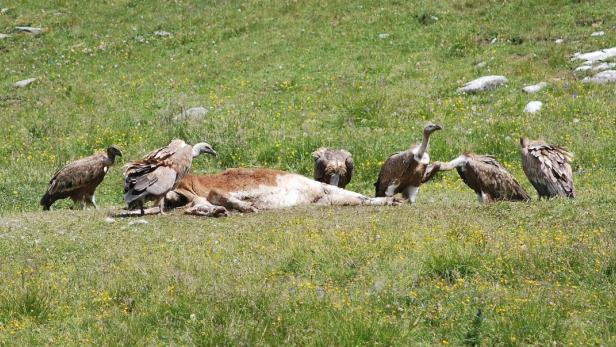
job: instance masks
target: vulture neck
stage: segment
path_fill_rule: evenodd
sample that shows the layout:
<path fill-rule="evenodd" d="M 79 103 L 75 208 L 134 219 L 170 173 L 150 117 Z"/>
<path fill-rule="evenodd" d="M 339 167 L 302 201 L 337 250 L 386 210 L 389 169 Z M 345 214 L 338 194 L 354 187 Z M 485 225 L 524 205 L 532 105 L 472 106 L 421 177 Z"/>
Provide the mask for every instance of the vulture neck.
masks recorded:
<path fill-rule="evenodd" d="M 464 155 L 461 156 L 447 163 L 444 163 L 440 165 L 439 171 L 447 171 L 451 170 L 455 168 L 461 168 L 467 164 L 468 160 Z"/>
<path fill-rule="evenodd" d="M 430 133 L 424 132 L 422 142 L 416 154 L 416 158 L 419 158 L 420 161 L 427 149 L 429 144 Z"/>

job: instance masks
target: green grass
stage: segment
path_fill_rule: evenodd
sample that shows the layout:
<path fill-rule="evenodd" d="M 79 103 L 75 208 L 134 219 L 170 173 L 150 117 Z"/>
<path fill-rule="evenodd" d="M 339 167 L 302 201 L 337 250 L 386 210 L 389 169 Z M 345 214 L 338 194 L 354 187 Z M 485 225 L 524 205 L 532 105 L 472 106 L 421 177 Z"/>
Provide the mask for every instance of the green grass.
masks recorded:
<path fill-rule="evenodd" d="M 616 109 L 614 86 L 588 86 L 573 75 L 572 53 L 616 46 L 616 11 L 611 1 L 381 1 L 236 1 L 129 1 L 11 1 L 1 4 L 10 10 L 0 16 L 0 32 L 13 35 L 0 41 L 0 230 L 0 344 L 109 345 L 193 344 L 204 345 L 363 345 L 466 344 L 471 345 L 562 344 L 615 344 L 614 294 L 616 265 L 612 211 L 615 207 Z M 121 164 L 179 137 L 191 142 L 209 141 L 219 153 L 219 158 L 198 158 L 192 167 L 201 174 L 239 166 L 273 167 L 311 175 L 311 151 L 322 145 L 345 148 L 353 153 L 357 171 L 348 189 L 371 195 L 380 164 L 389 154 L 419 141 L 421 127 L 430 120 L 445 126 L 433 139 L 430 151 L 433 160 L 448 160 L 467 150 L 496 155 L 536 197 L 520 168 L 517 138 L 523 135 L 565 145 L 572 151 L 579 199 L 481 205 L 454 174 L 442 175 L 422 188 L 417 205 L 391 208 L 316 208 L 207 219 L 176 215 L 148 218 L 148 225 L 129 225 L 129 220 L 104 223 L 105 213 L 122 206 Z M 114 142 L 126 153 L 96 192 L 102 211 L 71 211 L 64 201 L 52 213 L 40 213 L 38 203 L 53 172 L 67 162 L 102 149 Z M 458 95 L 455 90 L 465 82 L 485 74 L 503 74 L 510 80 L 507 86 L 490 93 L 471 96 Z M 197 105 L 212 109 L 202 121 L 174 121 L 172 116 Z M 521 86 L 546 81 L 550 87 L 531 97 L 521 92 Z M 521 112 L 529 100 L 543 100 L 545 109 L 533 116 Z M 42 26 L 46 32 L 36 37 L 13 30 L 16 25 Z M 14 89 L 13 82 L 32 77 L 39 79 L 27 89 Z M 154 36 L 156 29 L 172 32 L 171 38 Z M 605 30 L 604 38 L 588 37 L 596 30 Z"/>

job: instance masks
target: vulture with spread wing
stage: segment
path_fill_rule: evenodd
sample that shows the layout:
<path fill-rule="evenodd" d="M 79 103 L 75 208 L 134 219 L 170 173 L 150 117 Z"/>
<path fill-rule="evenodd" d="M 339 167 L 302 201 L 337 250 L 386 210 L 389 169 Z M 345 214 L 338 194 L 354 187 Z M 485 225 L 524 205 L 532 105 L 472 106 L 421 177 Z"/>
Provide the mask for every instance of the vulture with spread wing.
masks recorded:
<path fill-rule="evenodd" d="M 49 183 L 48 189 L 42 198 L 40 202 L 44 210 L 49 210 L 52 204 L 59 199 L 70 198 L 74 201 L 80 203 L 83 209 L 88 203 L 96 208 L 95 191 L 97 187 L 103 180 L 110 167 L 114 164 L 116 156 L 123 156 L 121 151 L 115 144 L 107 148 L 106 153 L 98 153 L 88 157 L 80 159 L 65 166 L 54 174 Z"/>
<path fill-rule="evenodd" d="M 405 151 L 395 153 L 388 158 L 382 166 L 375 186 L 376 190 L 375 195 L 378 197 L 392 196 L 398 193 L 402 193 L 403 197 L 414 203 L 421 184 L 429 179 L 435 172 L 431 169 L 427 178 L 426 173 L 430 159 L 427 152 L 430 138 L 433 132 L 442 129 L 440 125 L 428 124 L 423 131 L 423 140 L 420 145 L 416 145 Z"/>
<path fill-rule="evenodd" d="M 475 191 L 480 202 L 486 202 L 503 200 L 518 201 L 525 201 L 530 200 L 530 196 L 526 192 L 507 169 L 502 166 L 493 156 L 473 154 L 468 152 L 447 163 L 437 163 L 439 171 L 447 171 L 455 168 L 465 184 Z"/>
<path fill-rule="evenodd" d="M 320 148 L 312 153 L 312 154 L 315 159 L 314 176 L 314 180 L 343 188 L 351 181 L 354 165 L 351 153 L 345 150 L 335 150 L 327 148 Z"/>
<path fill-rule="evenodd" d="M 570 164 L 574 155 L 561 146 L 549 144 L 538 140 L 533 141 L 526 138 L 520 138 L 522 161 L 522 167 L 527 177 L 537 191 L 540 198 L 548 198 L 559 196 L 574 198 L 575 194 L 572 171 Z"/>
<path fill-rule="evenodd" d="M 164 198 L 166 193 L 176 188 L 180 181 L 190 170 L 193 158 L 203 153 L 217 155 L 210 145 L 204 142 L 191 146 L 176 138 L 167 146 L 150 152 L 141 160 L 134 161 L 125 165 L 124 175 L 125 179 L 124 199 L 130 210 L 140 208 L 142 215 L 144 211 L 144 204 L 148 201 L 156 201 L 162 215 L 164 207 Z"/>

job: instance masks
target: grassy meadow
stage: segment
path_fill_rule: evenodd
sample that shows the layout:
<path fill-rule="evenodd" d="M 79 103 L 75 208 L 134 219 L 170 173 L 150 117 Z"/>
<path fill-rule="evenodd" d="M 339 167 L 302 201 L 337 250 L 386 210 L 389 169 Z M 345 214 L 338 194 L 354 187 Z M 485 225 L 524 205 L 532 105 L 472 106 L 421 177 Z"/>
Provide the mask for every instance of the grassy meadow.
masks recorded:
<path fill-rule="evenodd" d="M 616 341 L 616 218 L 613 213 L 616 208 L 616 85 L 583 85 L 571 54 L 616 46 L 616 9 L 612 1 L 203 1 L 19 1 L 1 2 L 0 32 L 11 36 L 0 39 L 0 305 L 0 345 L 615 345 Z M 495 155 L 536 199 L 529 203 L 480 204 L 453 172 L 423 186 L 415 206 L 293 209 L 214 219 L 175 215 L 146 217 L 147 224 L 134 223 L 137 219 L 104 220 L 109 213 L 122 207 L 121 165 L 177 138 L 212 144 L 220 156 L 196 158 L 192 171 L 208 173 L 239 166 L 280 168 L 312 176 L 312 151 L 321 146 L 342 147 L 353 153 L 356 171 L 348 189 L 371 195 L 379 167 L 388 155 L 418 142 L 427 120 L 444 126 L 432 139 L 430 153 L 433 160 L 450 160 L 466 150 Z M 44 214 L 37 205 L 53 172 L 68 162 L 115 143 L 125 152 L 96 192 L 100 210 L 71 211 L 69 201 L 57 202 L 55 210 Z M 518 139 L 522 135 L 564 145 L 575 153 L 574 170 L 578 199 L 540 201 L 520 168 Z M 491 74 L 507 76 L 509 84 L 487 94 L 459 95 L 456 89 L 473 78 Z M 202 119 L 175 119 L 191 106 L 210 110 Z M 521 112 L 530 100 L 544 101 L 544 108 L 534 115 Z M 526 95 L 520 88 L 543 81 L 550 86 L 536 94 Z M 16 26 L 43 27 L 40 36 L 17 31 Z M 33 77 L 38 79 L 26 88 L 13 88 L 14 82 Z M 602 30 L 606 35 L 592 38 L 590 33 Z"/>

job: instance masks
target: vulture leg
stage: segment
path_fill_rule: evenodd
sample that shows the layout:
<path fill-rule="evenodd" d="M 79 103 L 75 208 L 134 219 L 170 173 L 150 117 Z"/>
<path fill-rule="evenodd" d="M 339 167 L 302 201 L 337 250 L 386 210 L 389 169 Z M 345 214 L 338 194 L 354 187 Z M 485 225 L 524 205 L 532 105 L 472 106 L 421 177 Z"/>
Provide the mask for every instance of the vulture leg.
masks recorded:
<path fill-rule="evenodd" d="M 419 187 L 410 186 L 406 188 L 405 189 L 402 194 L 405 199 L 409 200 L 410 203 L 415 203 L 419 191 Z"/>
<path fill-rule="evenodd" d="M 219 191 L 220 190 L 212 189 L 208 195 L 208 201 L 216 205 L 224 206 L 225 208 L 237 210 L 241 212 L 257 212 L 258 210 L 251 204 L 232 197 L 229 195 Z"/>
<path fill-rule="evenodd" d="M 482 203 L 484 202 L 484 198 L 483 193 L 479 192 L 481 193 L 477 193 L 478 202 Z"/>
<path fill-rule="evenodd" d="M 163 197 L 158 200 L 157 204 L 159 207 L 161 216 L 166 214 L 164 211 L 165 202 L 165 198 Z"/>
<path fill-rule="evenodd" d="M 96 200 L 94 194 L 90 195 L 88 195 L 86 196 L 87 200 L 86 199 L 87 204 L 93 205 L 92 206 L 96 209 L 98 209 L 98 207 L 96 203 Z"/>

